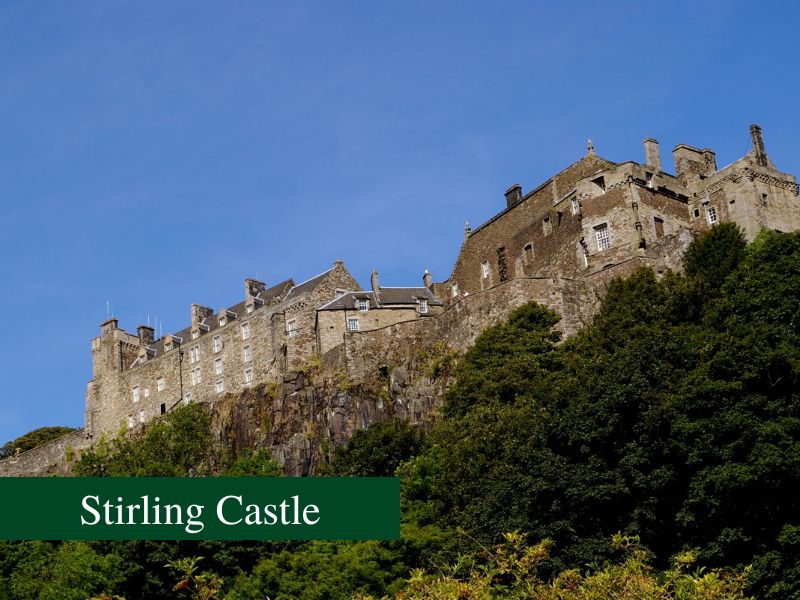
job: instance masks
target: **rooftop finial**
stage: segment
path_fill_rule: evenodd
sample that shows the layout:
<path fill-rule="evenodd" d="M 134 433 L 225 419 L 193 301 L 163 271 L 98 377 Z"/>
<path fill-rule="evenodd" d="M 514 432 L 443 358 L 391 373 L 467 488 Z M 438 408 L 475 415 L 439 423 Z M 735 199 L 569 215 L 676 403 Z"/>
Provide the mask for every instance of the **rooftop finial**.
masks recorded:
<path fill-rule="evenodd" d="M 465 237 L 467 237 L 469 236 L 471 232 L 471 228 L 469 223 L 470 222 L 466 221 L 465 226 Z"/>
<path fill-rule="evenodd" d="M 591 155 L 595 154 L 594 144 L 593 143 L 590 137 L 588 140 L 587 138 L 587 150 L 589 155 Z"/>

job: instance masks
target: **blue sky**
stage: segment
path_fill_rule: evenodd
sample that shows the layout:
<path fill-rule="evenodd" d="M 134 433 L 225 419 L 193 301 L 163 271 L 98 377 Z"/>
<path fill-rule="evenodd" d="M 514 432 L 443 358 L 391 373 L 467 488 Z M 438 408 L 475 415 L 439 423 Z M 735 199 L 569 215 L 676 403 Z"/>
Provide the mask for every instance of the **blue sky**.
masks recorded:
<path fill-rule="evenodd" d="M 274 283 L 291 276 L 300 281 L 327 269 L 338 257 L 365 286 L 374 267 L 385 285 L 417 285 L 426 267 L 440 281 L 449 275 L 468 219 L 475 226 L 504 207 L 503 191 L 517 181 L 527 191 L 582 155 L 591 136 L 599 154 L 613 160 L 642 160 L 641 140 L 650 135 L 660 140 L 666 169 L 671 170 L 670 150 L 677 142 L 715 149 L 721 167 L 748 149 L 748 124 L 761 123 L 768 152 L 780 170 L 800 172 L 798 58 L 800 5 L 788 2 L 757 6 L 743 2 L 459 2 L 7 2 L 0 4 L 0 207 L 2 272 L 0 302 L 5 340 L 1 352 L 0 444 L 44 424 L 82 426 L 85 386 L 91 376 L 90 341 L 105 318 L 107 300 L 125 329 L 157 316 L 167 332 L 187 325 L 191 302 L 218 308 L 241 300 L 246 275 Z"/>

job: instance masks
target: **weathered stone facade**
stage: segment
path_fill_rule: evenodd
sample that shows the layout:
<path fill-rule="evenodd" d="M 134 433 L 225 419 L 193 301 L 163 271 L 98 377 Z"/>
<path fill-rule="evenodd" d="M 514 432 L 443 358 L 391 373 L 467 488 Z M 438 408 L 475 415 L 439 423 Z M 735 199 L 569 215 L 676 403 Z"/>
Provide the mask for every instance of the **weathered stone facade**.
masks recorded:
<path fill-rule="evenodd" d="M 506 208 L 478 228 L 467 230 L 450 278 L 434 283 L 426 271 L 421 288 L 381 288 L 374 272 L 371 291 L 362 291 L 339 260 L 331 270 L 297 286 L 290 280 L 269 288 L 254 279 L 245 280 L 245 301 L 218 312 L 193 304 L 191 327 L 156 340 L 152 328 L 139 326 L 136 336 L 120 329 L 114 318 L 101 325 L 101 335 L 92 341 L 93 377 L 87 388 L 85 429 L 70 436 L 77 451 L 104 434 L 112 435 L 163 414 L 182 401 L 211 403 L 220 437 L 224 442 L 269 448 L 289 474 L 308 474 L 332 445 L 344 443 L 355 430 L 391 416 L 428 424 L 433 420 L 445 381 L 438 366 L 466 349 L 485 328 L 505 318 L 515 308 L 534 299 L 563 315 L 559 328 L 568 336 L 589 322 L 608 281 L 646 265 L 659 272 L 680 269 L 681 256 L 694 235 L 719 222 L 736 222 L 751 241 L 763 227 L 786 232 L 800 229 L 800 205 L 795 177 L 778 171 L 767 156 L 759 127 L 751 126 L 753 151 L 718 171 L 714 151 L 679 144 L 673 151 L 675 175 L 663 172 L 658 142 L 648 137 L 644 142 L 645 162 L 614 163 L 597 155 L 591 143 L 585 156 L 525 195 L 518 184 L 505 191 Z M 0 475 L 54 472 L 46 463 L 65 451 L 65 444 L 54 443 L 0 463 Z"/>

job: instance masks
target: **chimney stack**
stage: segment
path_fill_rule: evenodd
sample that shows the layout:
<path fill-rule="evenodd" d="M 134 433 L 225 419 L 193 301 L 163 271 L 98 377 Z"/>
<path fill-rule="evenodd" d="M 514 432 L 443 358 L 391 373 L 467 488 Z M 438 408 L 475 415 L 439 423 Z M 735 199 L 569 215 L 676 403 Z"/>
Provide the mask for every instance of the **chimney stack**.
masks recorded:
<path fill-rule="evenodd" d="M 764 167 L 768 166 L 766 153 L 762 135 L 762 131 L 759 125 L 755 124 L 750 124 L 750 131 L 755 157 L 756 163 Z"/>
<path fill-rule="evenodd" d="M 432 285 L 432 276 L 430 272 L 426 269 L 424 272 L 423 279 L 424 288 L 431 289 Z"/>
<path fill-rule="evenodd" d="M 379 279 L 379 275 L 377 270 L 373 270 L 371 276 L 371 288 L 373 292 L 377 292 L 380 290 Z"/>
<path fill-rule="evenodd" d="M 251 298 L 257 297 L 259 293 L 260 293 L 266 289 L 266 284 L 258 280 L 250 278 L 246 278 L 244 281 L 245 293 L 245 299 L 248 300 Z"/>
<path fill-rule="evenodd" d="M 137 331 L 141 346 L 144 347 L 148 346 L 152 344 L 154 340 L 154 328 L 149 326 L 144 325 L 140 325 L 137 327 Z"/>
<path fill-rule="evenodd" d="M 202 320 L 209 317 L 213 315 L 213 309 L 196 304 L 191 304 L 191 311 L 192 327 L 194 328 L 201 323 Z"/>
<path fill-rule="evenodd" d="M 660 154 L 660 149 L 658 141 L 649 137 L 643 141 L 645 153 L 645 159 L 646 165 L 650 166 L 657 172 L 661 172 L 662 168 Z"/>
<path fill-rule="evenodd" d="M 520 202 L 522 198 L 522 189 L 520 184 L 515 184 L 508 188 L 505 192 L 505 196 L 508 208 L 512 207 Z"/>

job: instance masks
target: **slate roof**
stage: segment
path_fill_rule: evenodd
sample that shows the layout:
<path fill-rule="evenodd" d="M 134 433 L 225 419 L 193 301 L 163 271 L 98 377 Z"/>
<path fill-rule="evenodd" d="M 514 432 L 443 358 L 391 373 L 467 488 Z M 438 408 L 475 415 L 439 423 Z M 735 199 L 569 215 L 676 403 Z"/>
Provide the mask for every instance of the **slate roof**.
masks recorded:
<path fill-rule="evenodd" d="M 303 294 L 313 291 L 332 270 L 334 269 L 332 268 L 322 273 L 291 288 L 285 299 L 287 301 L 295 298 Z"/>
<path fill-rule="evenodd" d="M 263 301 L 265 306 L 278 301 L 287 294 L 287 291 L 295 287 L 293 279 L 288 279 L 259 293 L 257 298 Z M 220 328 L 217 311 L 209 317 L 201 321 L 204 332 L 211 332 Z M 226 309 L 227 311 L 236 315 L 235 317 L 230 317 L 237 319 L 247 315 L 246 310 L 246 300 L 238 303 Z M 191 325 L 176 333 L 168 334 L 182 339 L 181 345 L 192 341 L 191 336 L 192 329 Z M 155 350 L 155 356 L 160 356 L 164 354 L 164 345 L 166 336 L 163 336 L 148 347 Z M 256 307 L 258 310 L 259 303 Z"/>
<path fill-rule="evenodd" d="M 392 288 L 383 286 L 379 291 L 380 306 L 416 306 L 420 298 L 428 299 L 428 305 L 439 306 L 443 304 L 431 291 L 424 287 Z M 320 308 L 319 310 L 355 310 L 357 299 L 369 299 L 371 309 L 379 308 L 373 291 L 349 291 Z"/>

